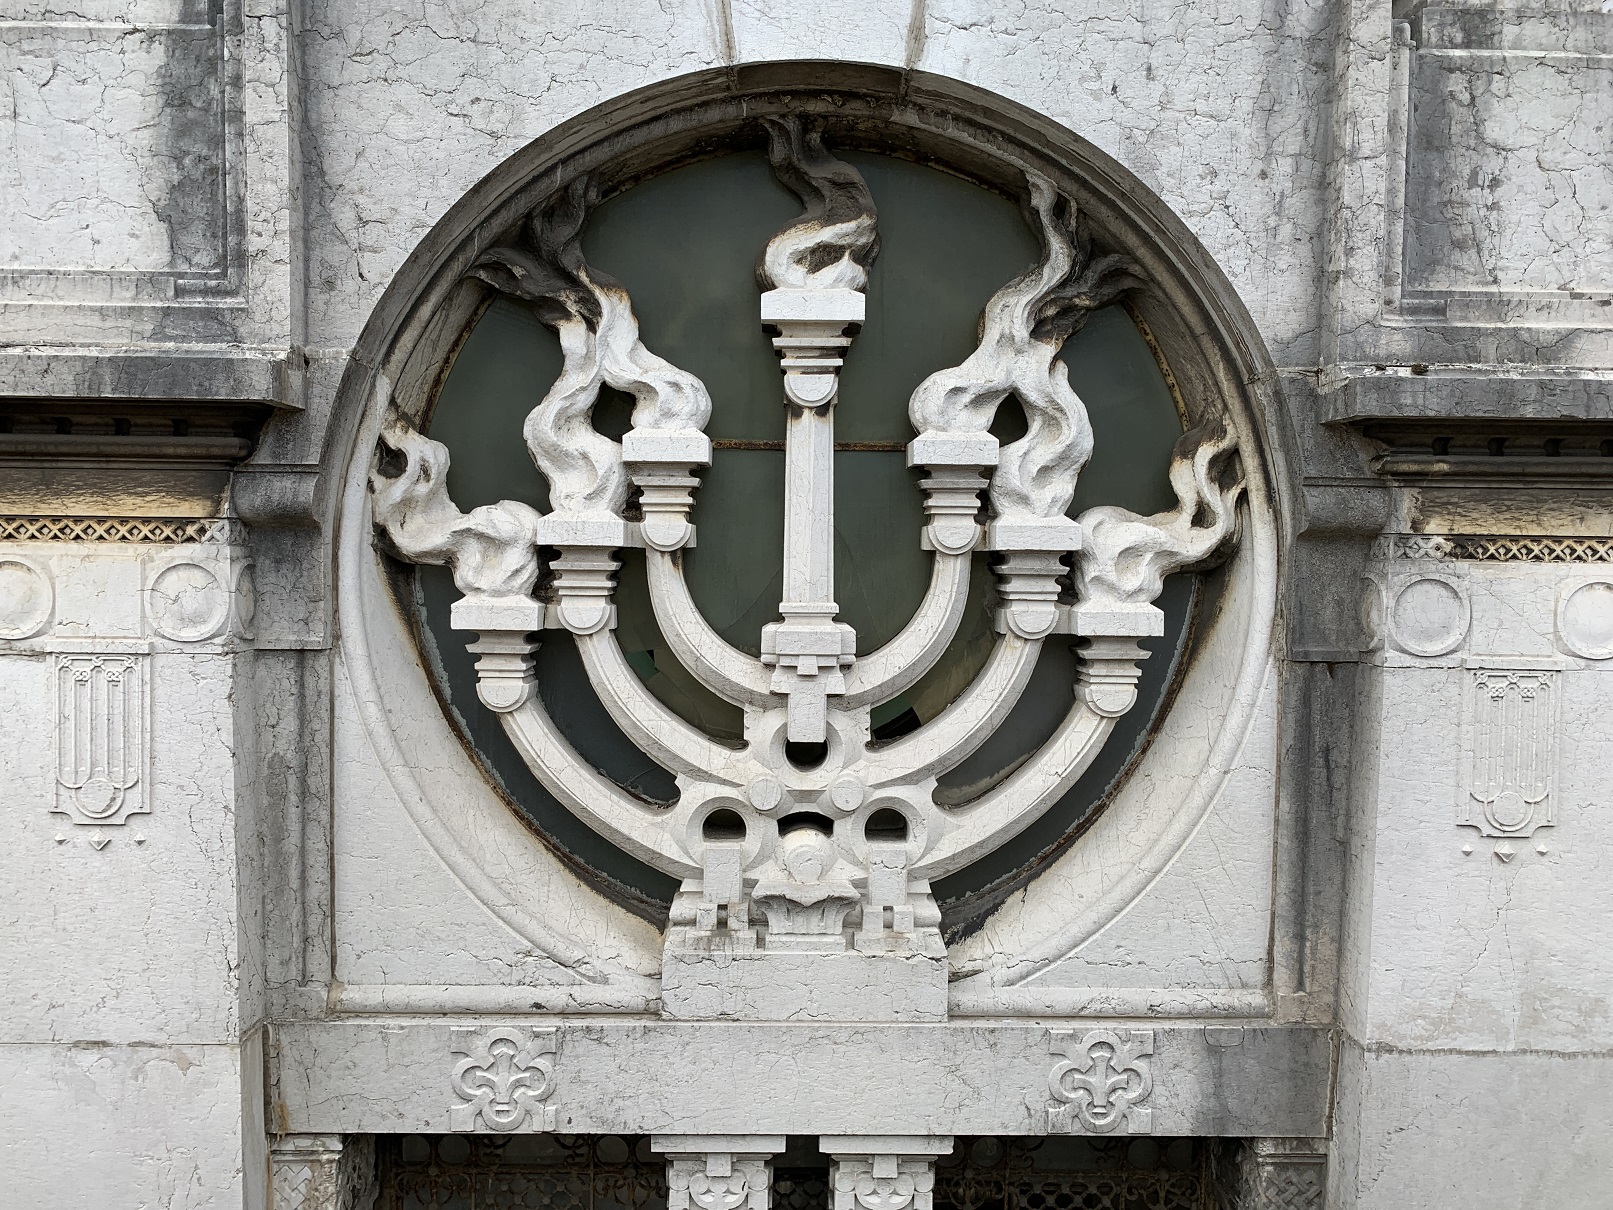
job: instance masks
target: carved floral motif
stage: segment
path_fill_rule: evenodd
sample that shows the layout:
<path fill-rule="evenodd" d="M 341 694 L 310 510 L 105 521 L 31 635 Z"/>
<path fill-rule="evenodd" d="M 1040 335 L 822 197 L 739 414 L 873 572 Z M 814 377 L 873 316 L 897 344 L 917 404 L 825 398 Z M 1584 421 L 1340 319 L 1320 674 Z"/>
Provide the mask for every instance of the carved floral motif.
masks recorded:
<path fill-rule="evenodd" d="M 452 1053 L 462 1056 L 454 1065 L 450 1081 L 454 1094 L 463 1099 L 450 1108 L 450 1129 L 457 1132 L 483 1129 L 503 1133 L 521 1130 L 544 1131 L 554 1129 L 556 1111 L 545 1103 L 555 1091 L 553 1058 L 558 1048 L 556 1029 L 492 1028 L 481 1032 L 472 1027 L 452 1027 Z"/>
<path fill-rule="evenodd" d="M 1152 1057 L 1154 1040 L 1152 1030 L 1093 1030 L 1078 1035 L 1073 1031 L 1053 1030 L 1049 1050 L 1066 1058 L 1052 1068 L 1047 1085 L 1055 1103 L 1047 1111 L 1048 1133 L 1111 1133 L 1123 1125 L 1127 1133 L 1147 1133 L 1151 1130 L 1151 1110 L 1141 1106 L 1153 1089 Z"/>

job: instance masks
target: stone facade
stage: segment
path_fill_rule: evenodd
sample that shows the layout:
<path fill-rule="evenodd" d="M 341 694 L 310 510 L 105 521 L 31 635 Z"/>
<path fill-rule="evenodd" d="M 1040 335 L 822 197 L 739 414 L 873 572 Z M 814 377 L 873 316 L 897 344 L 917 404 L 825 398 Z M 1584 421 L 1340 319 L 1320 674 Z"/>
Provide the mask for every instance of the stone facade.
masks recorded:
<path fill-rule="evenodd" d="M 843 0 L 445 6 L 105 3 L 71 11 L 23 0 L 0 22 L 10 94 L 0 274 L 0 785 L 5 786 L 0 1085 L 8 1206 L 369 1208 L 394 1135 L 643 1136 L 677 1210 L 760 1210 L 794 1137 L 816 1138 L 835 1210 L 933 1210 L 937 1167 L 966 1137 L 1214 1140 L 1213 1197 L 1226 1207 L 1596 1207 L 1612 1186 L 1613 896 L 1599 864 L 1613 735 L 1613 357 L 1613 16 L 1599 0 L 1132 5 Z M 1181 456 L 1176 517 L 1080 516 L 1024 488 L 977 528 L 948 477 L 1002 468 L 944 408 L 918 427 L 936 564 L 978 545 L 1001 555 L 999 647 L 1082 636 L 1079 735 L 1041 771 L 1055 783 L 1126 709 L 1153 597 L 1116 569 L 1143 524 L 1164 570 L 1225 560 L 1168 707 L 1100 811 L 967 936 L 943 938 L 929 887 L 1034 813 L 1021 780 L 972 834 L 924 797 L 929 768 L 1000 717 L 935 730 L 880 792 L 909 815 L 904 839 L 843 846 L 782 832 L 775 852 L 631 812 L 529 712 L 531 634 L 569 629 L 639 745 L 753 829 L 809 790 L 837 822 L 871 817 L 865 765 L 820 788 L 773 780 L 677 730 L 611 663 L 607 562 L 629 544 L 673 569 L 701 423 L 670 407 L 610 464 L 641 493 L 643 517 L 503 513 L 496 529 L 385 497 L 418 415 L 508 233 L 576 176 L 674 162 L 692 141 L 797 113 L 975 173 L 1079 208 L 1144 284 L 1137 307 L 1173 364 L 1190 417 L 1218 427 Z M 448 721 L 382 561 L 453 562 L 482 661 L 481 699 L 592 828 L 680 881 L 670 921 L 628 911 L 515 815 Z M 807 576 L 757 670 L 728 663 L 689 618 L 687 654 L 792 742 L 817 742 L 881 664 L 842 657 L 826 586 Z M 825 414 L 861 283 L 781 276 L 766 299 L 797 408 Z M 807 453 L 834 445 L 802 420 L 792 543 L 822 553 L 825 487 Z M 513 563 L 465 570 L 488 532 Z M 1073 604 L 1048 587 L 1068 556 L 1081 592 Z M 533 599 L 540 546 L 560 587 Z M 1006 365 L 1037 338 L 1005 325 Z M 625 341 L 638 385 L 662 374 Z M 1044 449 L 1066 476 L 1086 458 Z M 1218 509 L 1227 528 L 1190 546 Z"/>

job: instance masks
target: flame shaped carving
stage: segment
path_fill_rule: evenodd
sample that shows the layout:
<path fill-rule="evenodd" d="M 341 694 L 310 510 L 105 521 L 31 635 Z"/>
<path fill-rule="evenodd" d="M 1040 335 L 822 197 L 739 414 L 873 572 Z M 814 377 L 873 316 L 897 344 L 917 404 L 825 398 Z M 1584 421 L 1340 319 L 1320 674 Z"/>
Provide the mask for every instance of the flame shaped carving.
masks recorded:
<path fill-rule="evenodd" d="M 1176 442 L 1169 476 L 1179 502 L 1176 509 L 1145 518 L 1117 506 L 1097 506 L 1079 516 L 1084 545 L 1074 558 L 1074 578 L 1078 600 L 1085 604 L 1133 604 L 1153 602 L 1160 594 L 1165 576 L 1180 569 L 1209 567 L 1231 544 L 1238 526 L 1237 506 L 1245 485 L 1240 473 L 1225 487 L 1220 482 L 1238 450 L 1237 440 L 1218 426 L 1191 430 Z"/>
<path fill-rule="evenodd" d="M 870 193 L 858 170 L 827 153 L 819 131 L 807 127 L 799 117 L 763 118 L 769 137 L 769 158 L 777 178 L 801 200 L 805 214 L 771 238 L 758 265 L 758 280 L 763 289 L 864 289 L 868 270 L 879 250 L 876 209 Z"/>
<path fill-rule="evenodd" d="M 1089 242 L 1078 232 L 1076 207 L 1045 178 L 1027 171 L 1028 217 L 1037 231 L 1044 251 L 1039 264 L 998 291 L 986 306 L 978 348 L 962 365 L 930 375 L 913 394 L 909 406 L 910 421 L 919 433 L 985 433 L 1001 403 L 1012 393 L 1022 402 L 1027 422 L 1027 435 L 1003 449 L 988 493 L 998 517 L 1047 518 L 1062 516 L 1072 498 L 1078 476 L 1092 453 L 1093 437 L 1085 406 L 1070 386 L 1063 365 L 1056 360 L 1064 341 L 1082 326 L 1091 312 L 1141 284 L 1139 272 L 1130 259 L 1116 254 L 1091 259 Z"/>
<path fill-rule="evenodd" d="M 505 293 L 537 303 L 539 319 L 558 333 L 565 365 L 553 387 L 527 418 L 522 431 L 534 462 L 549 481 L 553 511 L 572 516 L 619 516 L 627 497 L 628 477 L 621 459 L 621 445 L 594 430 L 591 415 L 604 385 L 633 395 L 632 422 L 637 430 L 702 430 L 710 415 L 711 399 L 701 380 L 657 356 L 642 343 L 629 294 L 619 282 L 587 265 L 581 250 L 581 229 L 596 198 L 589 181 L 582 177 L 529 220 L 525 248 L 503 247 L 488 251 L 469 272 Z"/>
<path fill-rule="evenodd" d="M 446 447 L 421 435 L 402 419 L 395 419 L 379 436 L 377 465 L 369 477 L 374 520 L 395 553 L 409 562 L 451 566 L 458 590 L 468 595 L 507 597 L 530 595 L 540 571 L 537 537 L 539 513 L 525 503 L 510 501 L 479 507 L 466 516 L 453 503 L 446 490 L 446 474 L 451 460 Z"/>

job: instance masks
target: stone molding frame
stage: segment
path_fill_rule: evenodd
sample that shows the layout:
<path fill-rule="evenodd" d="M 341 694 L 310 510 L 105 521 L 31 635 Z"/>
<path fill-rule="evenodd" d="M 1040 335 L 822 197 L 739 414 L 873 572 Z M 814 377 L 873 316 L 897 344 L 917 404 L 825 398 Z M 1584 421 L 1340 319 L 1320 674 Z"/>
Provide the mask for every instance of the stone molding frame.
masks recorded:
<path fill-rule="evenodd" d="M 400 711 L 429 712 L 429 688 L 412 658 L 407 623 L 399 617 L 370 548 L 370 503 L 365 486 L 376 443 L 390 416 L 422 417 L 445 360 L 486 295 L 486 286 L 466 276 L 472 265 L 557 189 L 586 173 L 605 196 L 653 173 L 753 138 L 757 118 L 772 113 L 814 114 L 838 149 L 903 151 L 943 163 L 991 188 L 1014 194 L 1025 171 L 1039 173 L 1077 202 L 1098 244 L 1125 249 L 1149 284 L 1136 309 L 1168 356 L 1193 422 L 1217 421 L 1239 441 L 1248 496 L 1245 532 L 1180 691 L 1225 721 L 1187 757 L 1195 773 L 1185 802 L 1143 804 L 1087 830 L 1143 840 L 1139 861 L 1103 864 L 1082 909 L 1062 912 L 1056 925 L 1022 922 L 1027 943 L 1019 951 L 965 968 L 971 976 L 952 988 L 955 1012 L 1016 1011 L 1014 988 L 1089 939 L 1132 904 L 1169 866 L 1203 819 L 1234 763 L 1262 696 L 1269 691 L 1280 535 L 1288 530 L 1278 487 L 1289 465 L 1269 361 L 1253 325 L 1220 273 L 1182 225 L 1130 174 L 1069 131 L 1009 103 L 950 80 L 857 65 L 779 63 L 685 77 L 615 100 L 551 132 L 495 171 L 454 208 L 415 252 L 372 315 L 345 375 L 334 413 L 349 460 L 339 506 L 338 605 L 352 699 L 389 779 L 427 842 L 472 895 L 515 932 L 582 978 L 574 1004 L 629 1008 L 654 995 L 655 954 L 625 951 L 604 962 L 563 929 L 534 886 L 557 881 L 511 876 L 509 849 L 531 843 L 530 834 L 489 791 L 470 802 L 448 791 L 437 770 L 414 771 L 399 749 Z M 453 781 L 462 787 L 475 778 L 468 758 Z M 500 847 L 501 873 L 482 855 Z M 1254 1001 L 1241 994 L 1236 1009 L 1245 1015 Z"/>

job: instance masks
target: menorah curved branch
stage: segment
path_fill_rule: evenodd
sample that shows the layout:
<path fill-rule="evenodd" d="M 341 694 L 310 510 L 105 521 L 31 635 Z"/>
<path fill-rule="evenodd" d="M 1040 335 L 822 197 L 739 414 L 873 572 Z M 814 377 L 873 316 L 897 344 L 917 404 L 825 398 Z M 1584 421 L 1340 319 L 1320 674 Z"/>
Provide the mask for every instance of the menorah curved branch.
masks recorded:
<path fill-rule="evenodd" d="M 959 556 L 937 551 L 932 560 L 932 576 L 922 602 L 903 629 L 891 640 L 865 657 L 861 655 L 845 675 L 846 690 L 839 699 L 843 709 L 856 709 L 884 704 L 908 690 L 933 668 L 955 636 L 967 603 L 972 559 L 968 552 Z"/>
<path fill-rule="evenodd" d="M 496 712 L 533 772 L 567 808 L 626 852 L 683 880 L 667 928 L 663 1001 L 672 1006 L 707 994 L 694 966 L 714 952 L 784 964 L 813 962 L 782 979 L 826 978 L 842 959 L 902 959 L 883 974 L 900 982 L 944 956 L 929 879 L 956 872 L 1025 828 L 1068 792 L 1135 701 L 1144 639 L 1164 633 L 1156 599 L 1171 571 L 1208 565 L 1236 543 L 1241 490 L 1234 439 L 1214 428 L 1184 435 L 1170 466 L 1177 508 L 1148 518 L 1106 505 L 1067 517 L 1079 473 L 1093 452 L 1092 428 L 1058 358 L 1064 341 L 1093 311 L 1141 282 L 1123 255 L 1093 255 L 1072 202 L 1037 174 L 1026 175 L 1026 212 L 1043 245 L 1039 262 L 998 291 L 987 306 L 979 347 L 960 365 L 931 374 L 912 395 L 909 464 L 920 472 L 932 573 L 923 601 L 895 639 L 863 656 L 833 597 L 833 424 L 843 357 L 865 317 L 862 290 L 878 247 L 878 217 L 864 181 L 798 120 L 767 123 L 774 170 L 803 202 L 804 214 L 777 233 L 760 256 L 761 322 L 780 358 L 786 423 L 783 594 L 755 659 L 723 640 L 695 606 L 681 566 L 700 469 L 711 465 L 706 387 L 644 347 L 626 290 L 585 264 L 579 242 L 593 194 L 578 180 L 536 211 L 517 244 L 488 250 L 471 272 L 485 284 L 529 300 L 560 337 L 565 369 L 523 428 L 536 465 L 550 484 L 548 515 L 509 501 L 461 514 L 444 491 L 447 451 L 397 420 L 383 440 L 371 482 L 385 546 L 403 559 L 450 564 L 464 597 L 452 607 L 452 625 L 477 632 L 479 697 Z M 588 765 L 557 730 L 534 691 L 532 653 L 544 628 L 570 631 L 601 702 L 630 741 L 677 777 L 676 802 L 650 805 Z M 643 549 L 651 600 L 670 654 L 708 689 L 744 710 L 745 743 L 719 744 L 654 698 L 628 664 L 615 637 L 614 587 L 623 549 Z M 1005 725 L 1048 640 L 1078 641 L 1077 701 L 1052 738 L 1002 781 L 962 807 L 936 804 L 935 783 Z M 975 552 L 994 554 L 996 644 L 983 669 L 945 710 L 912 733 L 874 745 L 869 711 L 912 687 L 941 658 L 962 622 Z M 618 444 L 594 430 L 591 414 L 605 385 L 634 395 L 633 427 Z M 1026 410 L 1026 436 L 1002 449 L 988 428 L 1010 395 Z M 780 979 L 741 964 L 724 975 L 760 997 Z M 537 598 L 540 547 L 556 552 Z"/>

